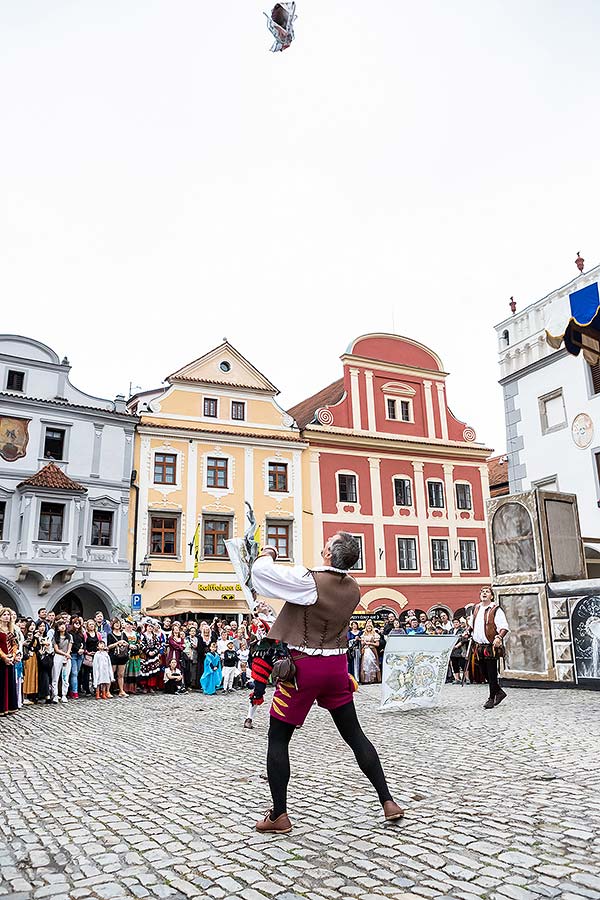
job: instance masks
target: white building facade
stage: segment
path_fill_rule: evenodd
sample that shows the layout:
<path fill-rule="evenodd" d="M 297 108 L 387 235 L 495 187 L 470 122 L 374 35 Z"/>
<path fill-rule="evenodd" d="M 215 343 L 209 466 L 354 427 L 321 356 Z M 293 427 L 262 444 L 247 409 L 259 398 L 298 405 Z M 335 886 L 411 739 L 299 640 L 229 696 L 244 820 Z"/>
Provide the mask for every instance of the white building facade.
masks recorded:
<path fill-rule="evenodd" d="M 52 349 L 28 337 L 0 334 L 0 604 L 35 618 L 40 607 L 90 616 L 99 609 L 106 615 L 129 607 L 131 590 L 130 568 L 127 557 L 130 486 L 136 417 L 127 412 L 124 397 L 111 401 L 91 396 L 75 388 L 69 380 L 70 366 L 66 358 L 61 361 Z"/>
<path fill-rule="evenodd" d="M 582 537 L 588 538 L 586 552 L 590 577 L 599 575 L 597 553 L 600 547 L 594 543 L 600 536 L 600 366 L 587 364 L 582 355 L 571 356 L 564 347 L 556 351 L 547 343 L 545 327 L 565 305 L 569 295 L 600 280 L 600 265 L 497 324 L 501 374 L 500 382 L 504 395 L 510 492 L 515 493 L 537 487 L 577 494 Z"/>

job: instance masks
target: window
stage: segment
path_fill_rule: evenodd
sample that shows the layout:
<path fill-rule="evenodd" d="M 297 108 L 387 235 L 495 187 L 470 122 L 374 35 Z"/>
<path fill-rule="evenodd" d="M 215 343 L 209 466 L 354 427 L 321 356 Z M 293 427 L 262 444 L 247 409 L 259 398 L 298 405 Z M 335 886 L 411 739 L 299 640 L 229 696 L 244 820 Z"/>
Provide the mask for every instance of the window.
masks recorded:
<path fill-rule="evenodd" d="M 410 479 L 400 478 L 395 478 L 394 483 L 395 505 L 398 506 L 412 506 L 412 488 Z"/>
<path fill-rule="evenodd" d="M 176 454 L 160 453 L 156 453 L 154 459 L 154 483 L 161 484 L 168 484 L 172 485 L 176 483 Z"/>
<path fill-rule="evenodd" d="M 589 366 L 589 370 L 592 389 L 592 393 L 595 395 L 600 394 L 600 363 L 596 363 Z"/>
<path fill-rule="evenodd" d="M 456 486 L 456 494 L 457 508 L 460 510 L 472 510 L 472 503 L 471 484 L 459 483 Z"/>
<path fill-rule="evenodd" d="M 65 434 L 65 430 L 47 427 L 45 432 L 44 443 L 44 458 L 56 460 L 63 460 L 64 456 Z"/>
<path fill-rule="evenodd" d="M 357 489 L 356 476 L 352 474 L 338 474 L 338 484 L 339 498 L 340 502 L 344 502 L 357 503 Z"/>
<path fill-rule="evenodd" d="M 210 456 L 207 460 L 207 487 L 212 488 L 228 488 L 228 459 L 224 458 L 212 458 Z"/>
<path fill-rule="evenodd" d="M 400 571 L 412 571 L 417 570 L 416 538 L 402 538 L 398 537 L 398 567 Z"/>
<path fill-rule="evenodd" d="M 225 544 L 225 540 L 229 539 L 229 520 L 225 519 L 207 519 L 204 523 L 204 539 L 203 544 L 205 557 L 227 557 L 227 550 Z"/>
<path fill-rule="evenodd" d="M 208 398 L 204 398 L 204 405 L 203 405 L 205 417 L 212 417 L 216 418 L 218 414 L 218 403 L 216 399 Z"/>
<path fill-rule="evenodd" d="M 542 434 L 548 434 L 566 427 L 567 423 L 567 419 L 562 389 L 558 389 L 538 399 Z"/>
<path fill-rule="evenodd" d="M 92 524 L 91 545 L 94 546 L 108 547 L 112 546 L 113 513 L 109 511 L 99 510 L 94 510 L 92 514 Z"/>
<path fill-rule="evenodd" d="M 25 373 L 20 371 L 8 370 L 6 388 L 13 391 L 23 392 L 24 388 L 24 383 Z"/>
<path fill-rule="evenodd" d="M 431 543 L 432 549 L 432 567 L 434 571 L 450 571 L 448 539 L 432 539 Z"/>
<path fill-rule="evenodd" d="M 2 501 L 0 504 L 0 540 L 2 540 L 4 536 L 4 527 L 6 511 L 6 502 Z"/>
<path fill-rule="evenodd" d="M 429 508 L 444 508 L 445 504 L 444 501 L 444 489 L 442 481 L 428 481 L 428 492 Z"/>
<path fill-rule="evenodd" d="M 156 555 L 175 556 L 177 548 L 177 519 L 173 517 L 151 516 L 151 525 L 150 553 Z"/>
<path fill-rule="evenodd" d="M 400 420 L 404 422 L 412 422 L 411 411 L 411 402 L 408 400 L 397 400 L 393 398 L 386 398 L 386 402 L 387 418 L 390 420 Z"/>
<path fill-rule="evenodd" d="M 268 467 L 268 473 L 269 491 L 276 492 L 288 492 L 288 467 L 286 463 L 277 463 L 269 462 Z"/>
<path fill-rule="evenodd" d="M 40 509 L 40 515 L 38 539 L 41 541 L 49 541 L 58 542 L 62 541 L 63 535 L 63 528 L 65 508 L 63 504 L 49 503 L 42 503 Z"/>
<path fill-rule="evenodd" d="M 291 558 L 290 547 L 290 524 L 286 523 L 267 523 L 267 545 L 276 548 L 279 557 L 283 559 L 287 559 Z"/>
<path fill-rule="evenodd" d="M 225 360 L 220 363 L 219 367 L 222 372 L 226 373 L 230 372 L 231 368 L 231 364 L 227 361 Z"/>
<path fill-rule="evenodd" d="M 245 420 L 245 403 L 238 401 L 232 401 L 231 406 L 231 417 L 233 420 L 237 420 L 241 421 Z"/>
<path fill-rule="evenodd" d="M 477 546 L 475 540 L 465 539 L 461 539 L 459 543 L 460 545 L 461 570 L 466 571 L 476 571 L 478 567 L 477 554 Z"/>
<path fill-rule="evenodd" d="M 359 556 L 356 563 L 349 569 L 354 570 L 362 571 L 364 568 L 363 540 L 363 535 L 353 534 L 351 535 L 357 542 L 359 546 Z"/>

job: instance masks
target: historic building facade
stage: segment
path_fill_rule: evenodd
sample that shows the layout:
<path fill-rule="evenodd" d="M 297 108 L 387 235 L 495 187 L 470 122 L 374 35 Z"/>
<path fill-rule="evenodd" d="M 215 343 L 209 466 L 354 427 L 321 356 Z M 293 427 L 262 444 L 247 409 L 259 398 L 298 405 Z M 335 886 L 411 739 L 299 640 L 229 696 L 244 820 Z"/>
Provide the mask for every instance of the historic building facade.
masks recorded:
<path fill-rule="evenodd" d="M 508 477 L 511 494 L 537 488 L 576 494 L 582 533 L 590 577 L 599 577 L 600 566 L 600 364 L 588 364 L 582 352 L 578 357 L 570 355 L 565 347 L 556 350 L 548 344 L 546 328 L 552 325 L 573 294 L 585 288 L 593 288 L 600 283 L 600 266 L 596 266 L 496 325 L 507 437 Z"/>
<path fill-rule="evenodd" d="M 38 608 L 61 609 L 89 615 L 100 609 L 108 616 L 113 610 L 130 607 L 130 580 L 127 554 L 130 481 L 136 418 L 127 412 L 124 397 L 111 401 L 87 395 L 69 382 L 70 364 L 45 345 L 24 336 L 0 335 L 0 605 L 8 605 L 24 615 L 36 617 Z"/>
<path fill-rule="evenodd" d="M 445 608 L 454 611 L 476 601 L 481 585 L 490 581 L 484 504 L 489 495 L 487 458 L 491 451 L 476 442 L 475 431 L 453 416 L 446 401 L 446 373 L 437 354 L 417 342 L 392 334 L 370 334 L 356 339 L 342 357 L 343 378 L 289 410 L 309 445 L 304 457 L 304 478 L 305 537 L 306 555 L 316 563 L 324 540 L 337 530 L 345 530 L 357 536 L 363 553 L 354 573 L 360 585 L 364 611 Z"/>
<path fill-rule="evenodd" d="M 276 403 L 277 388 L 231 345 L 226 342 L 169 376 L 163 388 L 141 393 L 130 399 L 129 409 L 140 416 L 135 449 L 135 465 L 139 494 L 137 527 L 132 503 L 132 527 L 136 532 L 135 552 L 137 584 L 143 595 L 143 611 L 159 615 L 189 612 L 211 615 L 247 613 L 248 609 L 228 558 L 224 541 L 243 534 L 246 528 L 245 500 L 253 504 L 262 542 L 276 544 L 282 561 L 294 562 L 302 560 L 303 531 L 301 454 L 305 446 L 293 418 Z M 150 563 L 150 572 L 145 578 L 139 563 Z M 196 557 L 199 575 L 193 577 Z"/>

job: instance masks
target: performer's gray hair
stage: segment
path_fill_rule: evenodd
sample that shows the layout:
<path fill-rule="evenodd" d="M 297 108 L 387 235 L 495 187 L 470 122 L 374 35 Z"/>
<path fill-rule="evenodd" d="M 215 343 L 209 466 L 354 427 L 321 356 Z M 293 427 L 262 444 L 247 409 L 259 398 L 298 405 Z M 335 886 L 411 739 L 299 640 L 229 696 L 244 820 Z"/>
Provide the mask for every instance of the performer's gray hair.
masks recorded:
<path fill-rule="evenodd" d="M 331 559 L 332 567 L 346 571 L 356 564 L 360 556 L 360 546 L 357 540 L 350 533 L 344 532 L 338 532 L 336 540 L 330 545 Z"/>

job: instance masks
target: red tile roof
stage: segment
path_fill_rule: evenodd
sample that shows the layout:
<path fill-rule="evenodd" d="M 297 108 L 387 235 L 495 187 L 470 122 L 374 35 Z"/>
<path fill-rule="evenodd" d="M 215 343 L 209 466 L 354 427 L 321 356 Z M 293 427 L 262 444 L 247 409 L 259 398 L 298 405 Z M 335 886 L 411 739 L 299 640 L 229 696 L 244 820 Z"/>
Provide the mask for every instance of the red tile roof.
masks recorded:
<path fill-rule="evenodd" d="M 341 378 L 305 400 L 288 410 L 289 414 L 293 416 L 301 430 L 314 419 L 314 415 L 316 410 L 324 406 L 332 405 L 338 402 L 342 397 L 344 390 L 344 380 Z"/>
<path fill-rule="evenodd" d="M 69 478 L 54 462 L 50 462 L 39 471 L 22 482 L 17 487 L 21 488 L 25 487 L 46 488 L 74 492 L 88 492 L 85 487 Z"/>
<path fill-rule="evenodd" d="M 504 495 L 510 493 L 509 485 L 508 464 L 508 458 L 506 454 L 501 455 L 489 458 L 487 462 L 489 474 L 490 491 L 491 497 Z"/>

